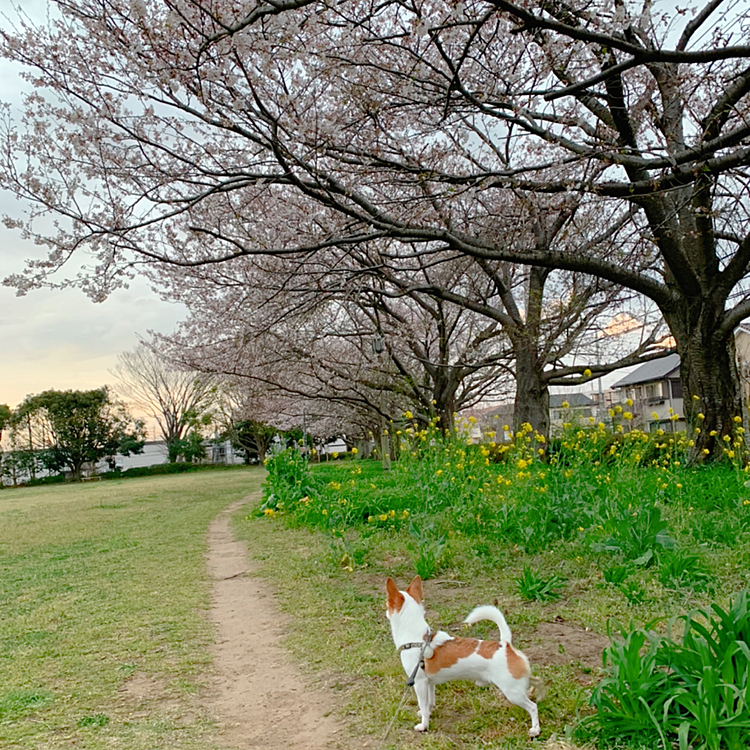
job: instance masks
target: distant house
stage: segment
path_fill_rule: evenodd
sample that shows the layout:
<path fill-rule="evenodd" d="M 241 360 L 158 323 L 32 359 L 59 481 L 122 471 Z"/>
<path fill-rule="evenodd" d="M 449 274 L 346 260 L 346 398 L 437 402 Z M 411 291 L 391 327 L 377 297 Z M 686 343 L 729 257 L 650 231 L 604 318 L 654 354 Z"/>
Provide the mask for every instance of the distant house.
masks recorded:
<path fill-rule="evenodd" d="M 562 428 L 563 424 L 586 419 L 594 415 L 595 402 L 587 395 L 581 392 L 571 392 L 573 393 L 550 394 L 550 430 L 554 432 Z"/>
<path fill-rule="evenodd" d="M 683 391 L 680 376 L 680 359 L 678 354 L 671 354 L 666 357 L 648 362 L 616 382 L 612 387 L 617 396 L 617 401 L 622 404 L 629 398 L 634 404 L 629 409 L 633 415 L 633 424 L 651 429 L 666 428 L 677 430 L 685 430 Z"/>

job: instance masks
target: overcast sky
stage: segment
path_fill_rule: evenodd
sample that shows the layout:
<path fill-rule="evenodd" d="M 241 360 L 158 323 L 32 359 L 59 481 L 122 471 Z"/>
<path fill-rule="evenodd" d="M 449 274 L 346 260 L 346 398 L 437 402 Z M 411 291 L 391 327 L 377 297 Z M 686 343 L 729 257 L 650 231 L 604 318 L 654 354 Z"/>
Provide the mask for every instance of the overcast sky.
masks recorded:
<path fill-rule="evenodd" d="M 91 389 L 115 382 L 109 371 L 116 365 L 118 354 L 135 346 L 139 335 L 146 338 L 148 329 L 168 333 L 185 314 L 181 306 L 162 302 L 143 280 L 138 280 L 127 290 L 118 291 L 103 303 L 94 304 L 81 292 L 74 290 L 38 290 L 19 298 L 11 288 L 0 286 L 0 402 L 14 407 L 28 395 L 51 389 Z M 10 274 L 22 272 L 25 258 L 41 257 L 43 249 L 22 240 L 17 232 L 0 227 L 0 281 Z M 25 84 L 7 62 L 0 60 L 0 101 L 10 103 L 18 113 L 21 91 Z M 13 196 L 0 191 L 0 215 L 20 215 L 21 208 Z M 39 5 L 38 0 L 31 0 L 31 5 Z M 0 15 L 0 24 L 6 22 Z"/>

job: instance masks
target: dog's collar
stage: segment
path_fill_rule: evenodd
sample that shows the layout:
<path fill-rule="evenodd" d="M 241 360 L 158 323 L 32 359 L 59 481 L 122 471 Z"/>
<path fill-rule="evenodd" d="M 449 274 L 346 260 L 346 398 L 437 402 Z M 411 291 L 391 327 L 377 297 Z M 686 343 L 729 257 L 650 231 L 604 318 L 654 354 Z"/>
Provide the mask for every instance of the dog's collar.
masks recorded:
<path fill-rule="evenodd" d="M 412 642 L 403 644 L 398 647 L 398 651 L 407 650 L 414 648 L 420 648 L 423 646 L 423 642 Z"/>
<path fill-rule="evenodd" d="M 432 631 L 428 626 L 428 629 L 424 636 L 422 641 L 418 642 L 412 642 L 403 644 L 398 647 L 397 651 L 408 650 L 414 648 L 425 649 L 429 646 L 432 636 Z"/>

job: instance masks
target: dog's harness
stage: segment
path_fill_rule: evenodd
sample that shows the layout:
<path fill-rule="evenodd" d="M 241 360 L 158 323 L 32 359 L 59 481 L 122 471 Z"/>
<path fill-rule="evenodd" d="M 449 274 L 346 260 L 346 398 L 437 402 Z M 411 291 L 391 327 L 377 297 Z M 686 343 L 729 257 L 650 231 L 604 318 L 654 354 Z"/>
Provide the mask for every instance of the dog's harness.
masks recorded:
<path fill-rule="evenodd" d="M 432 638 L 432 632 L 428 625 L 428 628 L 421 642 L 414 642 L 402 644 L 398 647 L 398 651 L 408 650 L 414 648 L 419 648 L 420 652 L 418 661 L 412 673 L 407 681 L 407 686 L 414 686 L 416 675 L 420 668 L 424 669 L 424 656 L 426 649 L 430 646 Z"/>

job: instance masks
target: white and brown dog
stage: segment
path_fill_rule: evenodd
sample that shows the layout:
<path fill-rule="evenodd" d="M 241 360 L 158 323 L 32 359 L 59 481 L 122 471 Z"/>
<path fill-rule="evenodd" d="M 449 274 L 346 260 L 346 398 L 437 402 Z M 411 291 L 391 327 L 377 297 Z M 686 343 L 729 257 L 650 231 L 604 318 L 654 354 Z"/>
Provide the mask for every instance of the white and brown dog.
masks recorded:
<path fill-rule="evenodd" d="M 530 737 L 537 737 L 540 733 L 537 705 L 527 696 L 532 679 L 526 655 L 511 645 L 512 636 L 503 614 L 494 606 L 481 606 L 474 609 L 464 622 L 470 624 L 485 620 L 493 621 L 500 630 L 500 642 L 468 638 L 455 638 L 442 631 L 433 634 L 425 620 L 421 578 L 416 576 L 405 591 L 399 591 L 392 578 L 387 579 L 387 616 L 390 622 L 394 643 L 400 652 L 402 664 L 407 674 L 412 676 L 422 721 L 413 728 L 418 731 L 426 731 L 435 702 L 435 685 L 457 679 L 471 680 L 480 686 L 495 684 L 511 703 L 525 709 L 531 717 Z"/>

